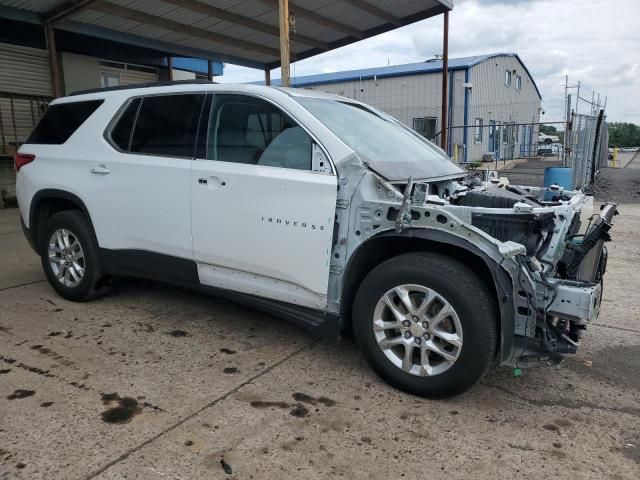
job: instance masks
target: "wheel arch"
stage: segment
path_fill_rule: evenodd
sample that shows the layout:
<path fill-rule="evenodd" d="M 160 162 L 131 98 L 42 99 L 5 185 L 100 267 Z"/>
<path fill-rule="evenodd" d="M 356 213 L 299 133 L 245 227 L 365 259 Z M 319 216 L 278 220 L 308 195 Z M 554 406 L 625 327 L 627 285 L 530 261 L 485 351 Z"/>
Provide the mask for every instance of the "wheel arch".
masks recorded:
<path fill-rule="evenodd" d="M 499 313 L 499 329 L 500 333 L 499 356 L 503 359 L 513 348 L 514 316 L 512 281 L 508 273 L 493 259 L 479 248 L 466 240 L 446 232 L 433 229 L 409 229 L 399 233 L 394 231 L 384 232 L 368 239 L 358 247 L 349 260 L 345 273 L 340 303 L 341 315 L 341 329 L 351 331 L 352 315 L 351 309 L 357 290 L 368 273 L 381 263 L 395 256 L 414 251 L 425 251 L 438 252 L 460 260 L 470 267 L 483 278 L 490 279 L 487 284 L 494 297 Z"/>
<path fill-rule="evenodd" d="M 29 228 L 34 248 L 37 251 L 40 241 L 39 235 L 47 219 L 56 213 L 66 210 L 79 210 L 84 214 L 93 230 L 93 223 L 87 207 L 80 197 L 68 191 L 57 189 L 44 189 L 37 192 L 32 199 L 29 210 Z"/>

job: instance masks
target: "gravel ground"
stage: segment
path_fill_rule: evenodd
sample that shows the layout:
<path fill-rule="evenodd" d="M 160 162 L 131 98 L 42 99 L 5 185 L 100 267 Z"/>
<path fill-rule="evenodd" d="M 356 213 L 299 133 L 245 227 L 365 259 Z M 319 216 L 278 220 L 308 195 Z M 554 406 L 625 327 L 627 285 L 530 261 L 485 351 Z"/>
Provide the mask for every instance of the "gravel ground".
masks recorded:
<path fill-rule="evenodd" d="M 606 168 L 601 171 L 593 185 L 585 190 L 594 195 L 596 199 L 602 201 L 614 201 L 618 203 L 640 203 L 640 152 L 633 154 L 620 154 L 619 168 Z M 561 162 L 555 158 L 549 159 L 531 159 L 515 165 L 511 168 L 501 171 L 501 175 L 507 177 L 511 184 L 520 185 L 543 186 L 544 172 L 545 168 L 553 166 L 561 166 Z"/>
<path fill-rule="evenodd" d="M 588 191 L 594 194 L 597 199 L 604 200 L 614 201 L 618 203 L 640 203 L 640 156 L 637 152 L 629 162 L 621 162 L 622 168 L 605 168 L 598 176 L 594 184 Z"/>
<path fill-rule="evenodd" d="M 544 168 L 555 166 L 561 166 L 561 162 L 555 157 L 547 159 L 529 159 L 522 163 L 517 164 L 507 170 L 502 170 L 501 175 L 507 177 L 512 185 L 525 185 L 543 187 Z"/>

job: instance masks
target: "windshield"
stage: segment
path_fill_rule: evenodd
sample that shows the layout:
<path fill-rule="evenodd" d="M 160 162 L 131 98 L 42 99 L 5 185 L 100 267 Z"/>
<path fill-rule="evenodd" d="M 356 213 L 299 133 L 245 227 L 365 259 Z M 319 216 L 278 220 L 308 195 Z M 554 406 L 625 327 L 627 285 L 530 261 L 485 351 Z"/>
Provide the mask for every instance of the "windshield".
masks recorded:
<path fill-rule="evenodd" d="M 417 179 L 440 177 L 465 173 L 443 151 L 416 133 L 388 118 L 383 118 L 359 105 L 339 101 L 298 96 L 297 100 L 347 145 L 356 152 L 365 163 L 389 180 L 405 180 L 410 177 Z"/>

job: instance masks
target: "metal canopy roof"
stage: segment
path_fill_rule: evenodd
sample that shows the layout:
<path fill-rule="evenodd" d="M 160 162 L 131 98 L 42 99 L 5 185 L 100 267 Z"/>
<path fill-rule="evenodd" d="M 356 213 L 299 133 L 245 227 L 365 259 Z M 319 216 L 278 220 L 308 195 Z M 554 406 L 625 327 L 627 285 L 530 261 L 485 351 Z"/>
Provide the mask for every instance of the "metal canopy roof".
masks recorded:
<path fill-rule="evenodd" d="M 173 55 L 198 57 L 252 67 L 273 69 L 280 66 L 278 0 L 0 0 L 0 16 L 37 23 L 54 22 L 54 28 L 161 50 Z M 289 0 L 289 11 L 294 23 L 291 28 L 291 60 L 298 61 L 450 10 L 454 7 L 451 0 Z"/>

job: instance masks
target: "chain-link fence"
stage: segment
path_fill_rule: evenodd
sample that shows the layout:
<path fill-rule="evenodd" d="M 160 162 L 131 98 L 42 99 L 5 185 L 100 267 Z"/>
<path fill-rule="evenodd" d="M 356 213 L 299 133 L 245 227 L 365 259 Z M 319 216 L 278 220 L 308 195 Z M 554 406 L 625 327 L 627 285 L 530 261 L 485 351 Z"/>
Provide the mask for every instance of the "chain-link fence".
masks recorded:
<path fill-rule="evenodd" d="M 564 165 L 572 168 L 575 188 L 582 188 L 592 183 L 598 171 L 607 165 L 608 153 L 608 139 L 604 111 L 604 104 L 594 92 L 590 94 L 591 100 L 585 97 L 586 86 L 582 84 L 570 85 L 567 76 L 544 78 L 538 81 L 544 97 L 533 96 L 516 99 L 503 99 L 497 94 L 489 98 L 469 96 L 462 101 L 460 93 L 453 93 L 447 113 L 447 125 L 442 129 L 440 105 L 401 106 L 404 97 L 391 97 L 377 107 L 395 117 L 435 143 L 442 146 L 453 159 L 462 164 L 481 163 L 491 164 L 498 169 L 511 160 L 523 160 L 548 161 L 550 165 Z M 443 129 L 446 134 L 446 143 L 442 145 Z"/>
<path fill-rule="evenodd" d="M 563 164 L 573 169 L 573 182 L 575 188 L 584 188 L 593 182 L 599 170 L 607 166 L 608 160 L 608 132 L 603 109 L 598 116 L 578 114 L 573 114 L 569 125 L 566 143 L 566 153 Z"/>
<path fill-rule="evenodd" d="M 455 76 L 449 96 L 446 125 L 442 125 L 441 99 L 435 89 L 416 92 L 403 85 L 389 91 L 384 95 L 378 92 L 375 97 L 365 89 L 363 94 L 354 93 L 355 97 L 388 113 L 445 149 L 453 159 L 462 164 L 478 162 L 504 162 L 515 159 L 538 157 L 554 157 L 559 161 L 563 151 L 564 130 L 567 120 L 567 98 L 564 77 L 552 78 L 552 85 L 547 85 L 544 98 L 540 98 L 539 91 L 530 88 L 519 91 L 497 85 L 494 92 L 483 89 L 474 90 L 470 84 L 462 83 L 462 79 Z M 443 130 L 446 134 L 446 143 L 442 145 Z"/>

